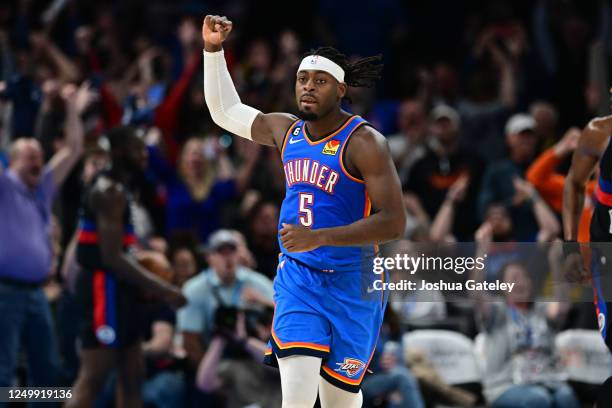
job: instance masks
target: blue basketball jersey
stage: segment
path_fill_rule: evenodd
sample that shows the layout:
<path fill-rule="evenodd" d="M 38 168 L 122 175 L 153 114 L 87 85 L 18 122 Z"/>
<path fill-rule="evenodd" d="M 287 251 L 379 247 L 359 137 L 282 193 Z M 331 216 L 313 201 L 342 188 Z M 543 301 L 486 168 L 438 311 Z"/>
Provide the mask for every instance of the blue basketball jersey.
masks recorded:
<path fill-rule="evenodd" d="M 350 224 L 369 215 L 371 210 L 371 204 L 363 181 L 350 175 L 342 162 L 344 150 L 352 133 L 367 122 L 359 116 L 352 116 L 344 122 L 340 128 L 320 140 L 314 141 L 309 136 L 304 121 L 300 120 L 293 123 L 286 133 L 281 151 L 286 183 L 286 194 L 280 211 L 279 230 L 283 223 L 300 225 L 314 229 L 342 226 Z M 323 246 L 309 252 L 291 253 L 285 249 L 279 236 L 279 243 L 282 253 L 312 268 L 328 272 L 349 271 L 359 271 L 364 257 L 372 254 L 374 248 Z"/>

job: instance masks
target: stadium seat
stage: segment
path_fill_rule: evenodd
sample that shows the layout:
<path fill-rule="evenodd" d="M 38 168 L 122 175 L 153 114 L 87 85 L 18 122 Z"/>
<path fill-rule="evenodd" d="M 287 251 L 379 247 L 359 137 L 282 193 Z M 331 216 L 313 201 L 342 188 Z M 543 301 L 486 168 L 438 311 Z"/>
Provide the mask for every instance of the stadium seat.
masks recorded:
<path fill-rule="evenodd" d="M 482 402 L 482 373 L 475 350 L 474 343 L 471 339 L 461 333 L 445 330 L 418 330 L 406 333 L 403 337 L 404 356 L 407 362 L 409 353 L 421 353 L 432 365 L 440 379 L 446 384 L 468 392 L 477 398 L 477 403 Z M 454 405 L 435 398 L 435 406 L 440 407 Z M 440 386 L 439 391 L 445 388 Z"/>
<path fill-rule="evenodd" d="M 555 340 L 556 351 L 560 358 L 562 366 L 568 375 L 568 381 L 581 401 L 593 404 L 599 394 L 600 385 L 611 375 L 611 362 L 609 352 L 597 330 L 571 329 L 558 334 Z"/>
<path fill-rule="evenodd" d="M 609 353 L 598 331 L 594 330 L 572 329 L 559 333 L 555 339 L 555 346 L 560 357 L 562 365 L 568 373 L 568 380 L 589 384 L 600 384 L 611 375 L 611 364 Z"/>
<path fill-rule="evenodd" d="M 474 344 L 472 340 L 462 334 L 450 331 L 442 330 L 419 330 L 407 333 L 403 336 L 404 354 L 409 351 L 416 351 L 421 350 L 431 362 L 443 380 L 450 385 L 470 383 L 480 383 L 482 378 L 480 369 L 474 351 Z"/>

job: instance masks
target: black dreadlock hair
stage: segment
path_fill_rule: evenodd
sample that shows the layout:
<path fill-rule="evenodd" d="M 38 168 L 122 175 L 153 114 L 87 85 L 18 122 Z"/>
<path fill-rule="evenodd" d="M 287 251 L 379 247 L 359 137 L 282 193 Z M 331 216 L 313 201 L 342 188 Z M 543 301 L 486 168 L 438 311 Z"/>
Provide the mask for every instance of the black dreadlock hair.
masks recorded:
<path fill-rule="evenodd" d="M 303 56 L 314 55 L 318 55 L 327 58 L 340 66 L 345 72 L 345 83 L 351 87 L 373 87 L 376 80 L 380 79 L 380 73 L 384 65 L 378 62 L 382 60 L 382 55 L 377 55 L 363 58 L 350 62 L 348 57 L 332 47 L 320 47 L 316 49 L 313 49 Z"/>

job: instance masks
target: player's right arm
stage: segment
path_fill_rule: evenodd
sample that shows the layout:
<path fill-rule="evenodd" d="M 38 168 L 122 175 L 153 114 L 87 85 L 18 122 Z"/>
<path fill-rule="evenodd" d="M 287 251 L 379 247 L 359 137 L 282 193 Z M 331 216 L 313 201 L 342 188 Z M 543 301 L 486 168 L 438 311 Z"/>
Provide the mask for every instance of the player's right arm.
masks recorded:
<path fill-rule="evenodd" d="M 232 29 L 232 23 L 226 17 L 207 15 L 204 20 L 202 28 L 202 34 L 204 42 L 204 92 L 205 100 L 212 118 L 217 125 L 230 132 L 261 144 L 280 147 L 281 149 L 284 132 L 296 118 L 290 114 L 280 113 L 264 114 L 256 109 L 242 103 L 233 83 L 227 67 L 222 47 L 223 43 Z"/>
<path fill-rule="evenodd" d="M 578 227 L 584 204 L 584 197 L 586 185 L 590 178 L 605 148 L 612 129 L 612 117 L 605 118 L 596 118 L 590 121 L 582 132 L 572 159 L 572 164 L 565 181 L 564 187 L 562 212 L 564 236 L 566 241 L 576 241 L 578 234 Z"/>
<path fill-rule="evenodd" d="M 143 268 L 132 258 L 125 254 L 123 246 L 123 218 L 127 203 L 119 185 L 108 178 L 101 177 L 96 182 L 89 199 L 90 206 L 96 212 L 96 223 L 98 228 L 99 244 L 101 259 L 104 266 L 115 273 L 119 277 L 143 289 L 159 293 L 166 302 L 172 306 L 179 307 L 186 304 L 186 299 L 179 290 Z"/>

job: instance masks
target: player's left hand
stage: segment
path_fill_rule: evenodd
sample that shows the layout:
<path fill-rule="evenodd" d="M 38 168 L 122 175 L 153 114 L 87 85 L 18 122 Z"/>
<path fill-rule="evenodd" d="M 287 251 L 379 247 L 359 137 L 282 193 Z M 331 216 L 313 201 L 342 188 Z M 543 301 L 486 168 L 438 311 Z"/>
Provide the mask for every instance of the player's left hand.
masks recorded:
<path fill-rule="evenodd" d="M 283 223 L 283 228 L 280 230 L 281 240 L 285 248 L 290 252 L 304 252 L 316 249 L 320 246 L 320 240 L 317 231 L 300 225 L 295 225 Z"/>

